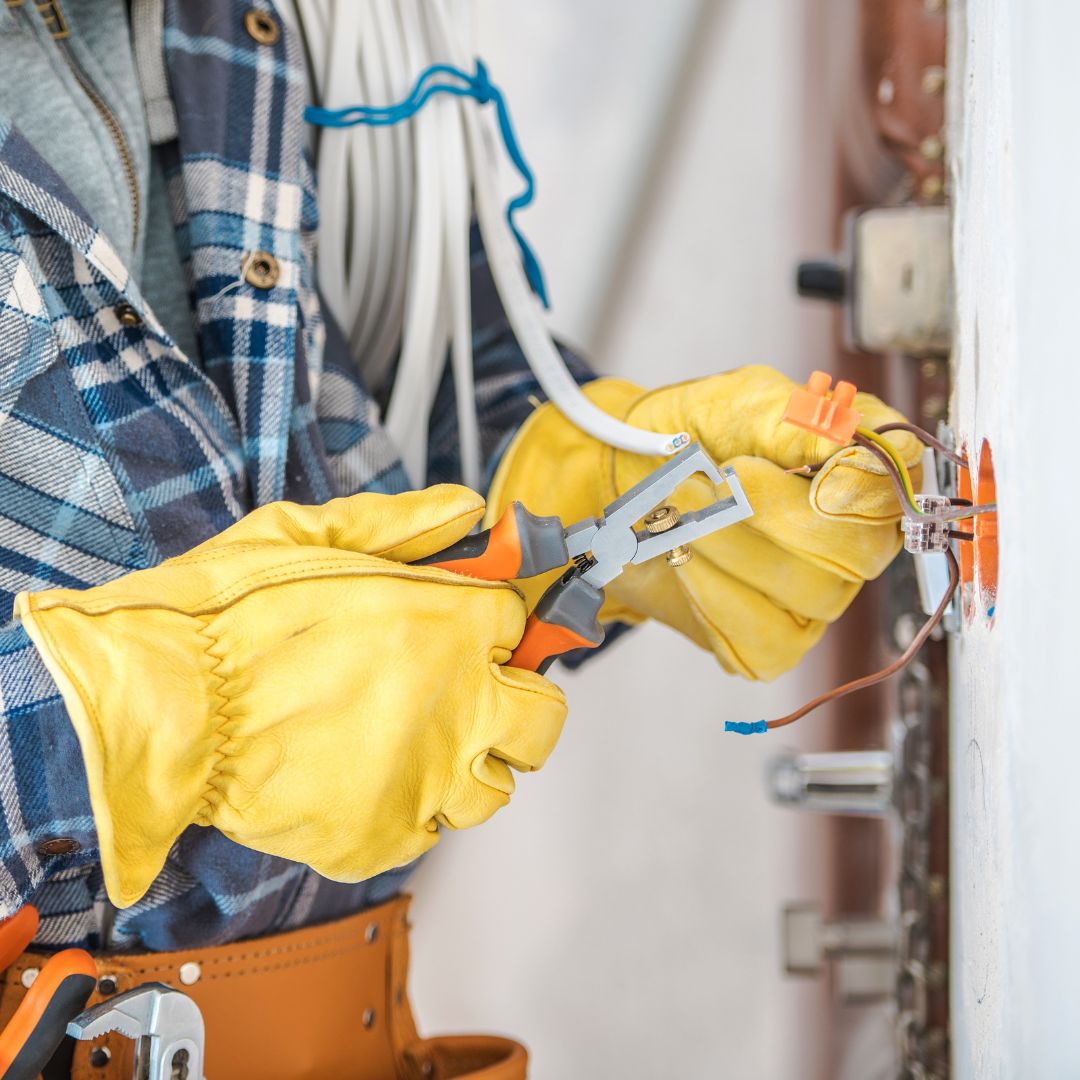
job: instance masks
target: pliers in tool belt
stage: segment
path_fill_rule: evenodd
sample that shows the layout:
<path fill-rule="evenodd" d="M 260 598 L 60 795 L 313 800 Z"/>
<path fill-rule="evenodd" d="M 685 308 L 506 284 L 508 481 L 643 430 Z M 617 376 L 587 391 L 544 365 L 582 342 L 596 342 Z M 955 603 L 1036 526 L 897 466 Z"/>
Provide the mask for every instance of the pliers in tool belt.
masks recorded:
<path fill-rule="evenodd" d="M 523 637 L 509 661 L 510 665 L 543 673 L 561 654 L 580 648 L 596 648 L 605 638 L 598 619 L 606 586 L 629 565 L 636 565 L 666 553 L 675 565 L 689 557 L 689 543 L 750 517 L 754 512 L 732 466 L 718 467 L 696 442 L 678 453 L 608 506 L 598 518 L 588 518 L 567 527 L 556 517 L 537 517 L 514 501 L 491 529 L 463 540 L 420 562 L 485 580 L 508 580 L 532 577 L 574 563 L 548 588 L 527 621 Z M 730 494 L 701 510 L 680 515 L 673 507 L 662 505 L 682 482 L 699 472 L 717 485 L 726 484 Z"/>
<path fill-rule="evenodd" d="M 50 1062 L 66 1034 L 81 1040 L 93 1040 L 114 1031 L 136 1041 L 133 1069 L 134 1080 L 203 1080 L 204 1026 L 199 1007 L 183 993 L 160 983 L 149 983 L 121 994 L 83 1011 L 97 984 L 97 968 L 89 952 L 74 947 L 52 955 L 36 974 L 27 993 L 0 1035 L 0 1080 L 36 1080 Z M 38 913 L 32 905 L 24 905 L 13 917 L 0 922 L 0 971 L 16 962 L 30 944 L 38 927 Z"/>
<path fill-rule="evenodd" d="M 0 1079 L 5 1080 L 36 1080 L 62 1042 L 68 1022 L 83 1008 L 97 984 L 97 969 L 90 954 L 81 949 L 71 948 L 53 954 L 40 969 L 25 968 L 21 980 L 30 988 L 0 1035 Z M 0 970 L 11 967 L 28 948 L 37 931 L 39 920 L 38 911 L 27 903 L 11 917 L 0 922 Z"/>

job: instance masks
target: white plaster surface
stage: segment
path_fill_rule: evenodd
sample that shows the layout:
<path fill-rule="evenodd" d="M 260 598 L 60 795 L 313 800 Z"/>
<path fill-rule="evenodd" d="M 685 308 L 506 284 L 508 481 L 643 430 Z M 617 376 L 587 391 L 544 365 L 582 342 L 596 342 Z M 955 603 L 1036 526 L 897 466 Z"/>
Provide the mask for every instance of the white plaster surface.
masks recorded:
<path fill-rule="evenodd" d="M 1001 581 L 994 626 L 980 613 L 954 645 L 953 824 L 953 1024 L 955 1069 L 958 1078 L 1070 1078 L 1080 1076 L 1080 1030 L 1077 983 L 1080 955 L 1075 898 L 1080 887 L 1076 763 L 1080 758 L 1080 713 L 1075 692 L 1078 646 L 1074 615 L 1080 606 L 1080 579 L 1076 566 L 1076 511 L 1067 464 L 1072 458 L 1080 375 L 1077 359 L 1080 133 L 1075 117 L 1080 96 L 1080 5 L 1064 0 L 969 0 L 952 8 L 951 149 L 956 214 L 954 246 L 959 287 L 954 422 L 962 437 L 976 447 L 987 437 L 993 447 L 1001 516 Z"/>

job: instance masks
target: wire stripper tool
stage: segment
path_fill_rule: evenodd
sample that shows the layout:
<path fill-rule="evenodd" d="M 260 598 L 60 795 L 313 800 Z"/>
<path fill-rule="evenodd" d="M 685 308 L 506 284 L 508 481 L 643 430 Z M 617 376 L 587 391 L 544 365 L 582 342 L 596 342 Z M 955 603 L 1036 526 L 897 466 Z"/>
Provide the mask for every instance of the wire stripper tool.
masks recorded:
<path fill-rule="evenodd" d="M 464 539 L 420 562 L 485 580 L 508 580 L 535 576 L 574 563 L 548 588 L 527 621 L 524 634 L 509 664 L 542 673 L 562 654 L 578 648 L 594 648 L 602 643 L 605 633 L 597 618 L 604 600 L 604 588 L 626 568 L 665 554 L 675 566 L 689 559 L 689 543 L 750 517 L 754 512 L 732 466 L 718 467 L 699 444 L 692 443 L 604 509 L 600 517 L 585 519 L 567 527 L 556 517 L 538 517 L 514 501 L 490 530 Z M 682 482 L 699 472 L 717 485 L 726 484 L 730 494 L 703 509 L 681 515 L 673 508 L 661 505 Z"/>

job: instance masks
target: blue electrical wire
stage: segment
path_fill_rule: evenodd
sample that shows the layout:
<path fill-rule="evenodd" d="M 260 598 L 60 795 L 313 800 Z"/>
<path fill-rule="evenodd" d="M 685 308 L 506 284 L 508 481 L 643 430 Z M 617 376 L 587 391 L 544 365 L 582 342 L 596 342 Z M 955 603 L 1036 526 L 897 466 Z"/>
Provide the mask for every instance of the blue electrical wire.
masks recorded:
<path fill-rule="evenodd" d="M 475 74 L 471 75 L 452 65 L 435 64 L 422 71 L 405 100 L 386 106 L 371 106 L 359 105 L 333 110 L 309 105 L 304 112 L 305 121 L 313 125 L 332 128 L 344 128 L 363 124 L 376 127 L 389 126 L 411 118 L 437 93 L 446 93 L 459 97 L 471 97 L 481 105 L 491 103 L 495 105 L 499 128 L 507 154 L 525 183 L 525 190 L 509 201 L 505 216 L 520 249 L 525 272 L 530 284 L 546 309 L 550 306 L 542 268 L 537 257 L 515 221 L 515 213 L 532 203 L 535 193 L 534 176 L 523 156 L 514 131 L 507 104 L 501 91 L 491 82 L 486 65 L 477 59 Z M 433 81 L 439 74 L 459 81 L 459 83 Z"/>

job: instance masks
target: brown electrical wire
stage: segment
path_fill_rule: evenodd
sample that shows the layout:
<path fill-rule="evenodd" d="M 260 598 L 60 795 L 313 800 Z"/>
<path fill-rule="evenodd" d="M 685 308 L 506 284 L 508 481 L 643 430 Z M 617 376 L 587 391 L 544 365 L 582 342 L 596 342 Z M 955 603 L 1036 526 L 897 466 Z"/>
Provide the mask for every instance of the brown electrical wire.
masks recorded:
<path fill-rule="evenodd" d="M 854 443 L 872 452 L 884 465 L 897 493 L 903 513 L 909 518 L 916 521 L 934 520 L 942 523 L 967 519 L 983 513 L 993 513 L 997 511 L 997 503 L 974 504 L 969 500 L 951 500 L 952 509 L 923 514 L 912 507 L 902 480 L 893 461 L 885 451 L 869 440 L 857 434 L 854 437 Z"/>
<path fill-rule="evenodd" d="M 921 442 L 937 451 L 954 463 L 963 468 L 967 468 L 967 462 L 962 456 L 949 448 L 940 440 L 916 425 L 906 422 L 896 422 L 883 425 L 875 429 L 875 434 L 884 434 L 889 431 L 902 430 L 915 435 Z"/>
<path fill-rule="evenodd" d="M 954 529 L 950 529 L 948 533 L 950 538 L 963 541 L 975 541 L 975 534 L 972 532 Z"/>
<path fill-rule="evenodd" d="M 906 489 L 893 461 L 886 452 L 868 439 L 856 434 L 853 439 L 856 444 L 870 451 L 883 463 L 897 493 L 901 508 L 907 517 L 917 520 L 922 516 L 911 507 Z"/>
<path fill-rule="evenodd" d="M 767 722 L 767 728 L 772 730 L 792 723 L 824 704 L 877 684 L 889 678 L 905 667 L 918 653 L 942 618 L 959 585 L 960 575 L 959 565 L 952 551 L 946 550 L 950 574 L 949 587 L 934 613 L 928 619 L 905 651 L 894 661 L 879 671 L 852 681 L 822 694 L 785 716 Z"/>
<path fill-rule="evenodd" d="M 968 468 L 966 459 L 950 449 L 941 441 L 925 430 L 913 424 L 905 422 L 894 422 L 874 429 L 876 434 L 884 434 L 890 431 L 901 430 L 908 432 L 914 435 L 922 442 L 943 455 L 959 467 Z M 824 466 L 825 462 L 820 462 L 815 464 L 805 465 L 786 470 L 789 473 L 810 476 L 814 475 Z M 861 445 L 866 445 L 855 439 Z"/>

